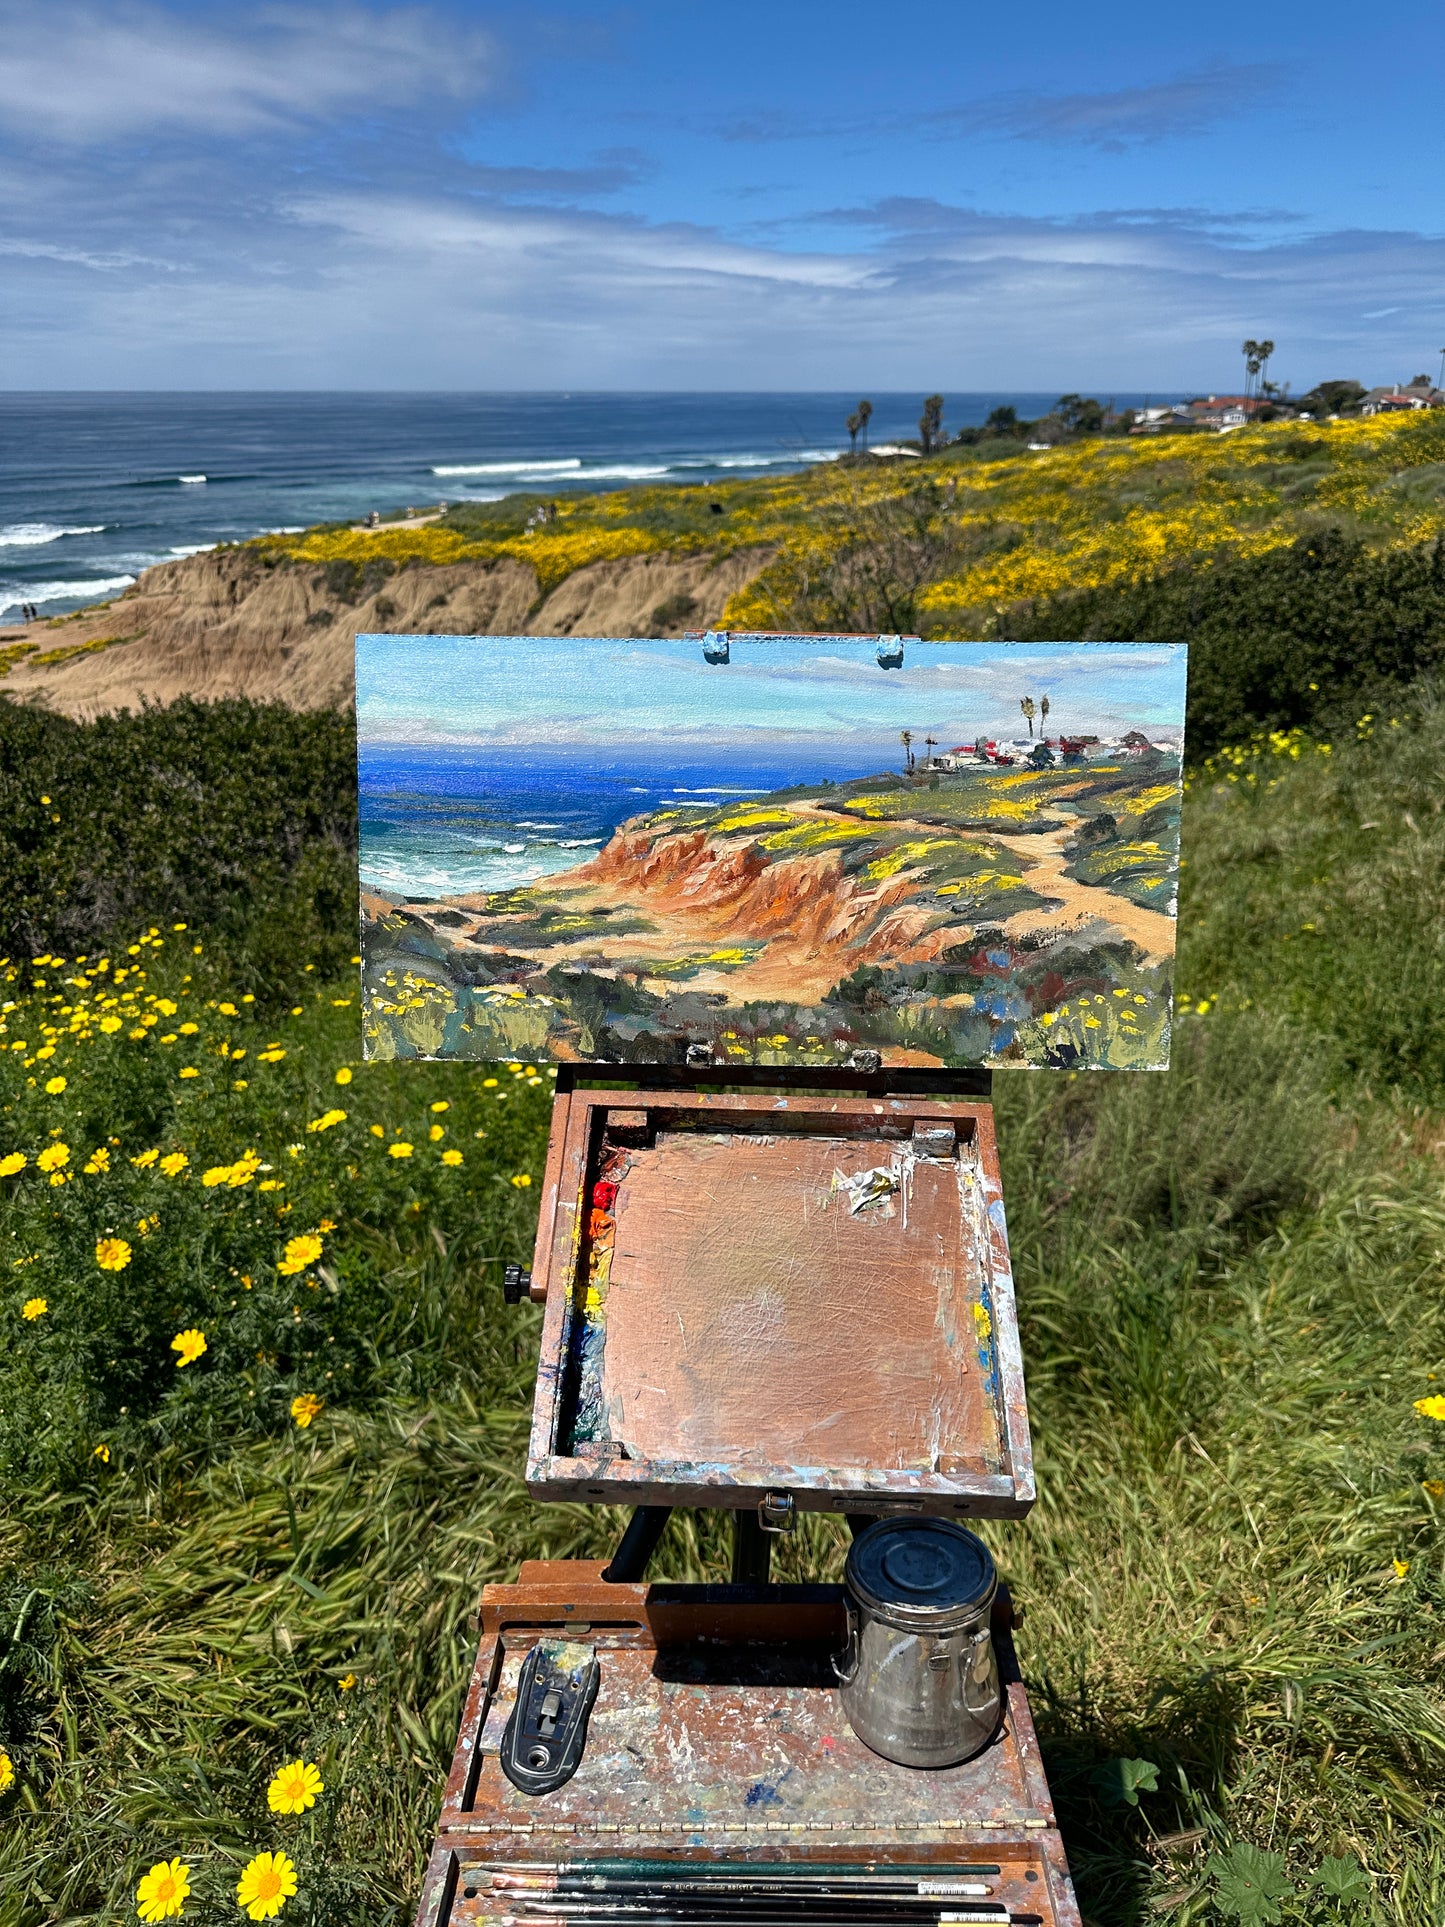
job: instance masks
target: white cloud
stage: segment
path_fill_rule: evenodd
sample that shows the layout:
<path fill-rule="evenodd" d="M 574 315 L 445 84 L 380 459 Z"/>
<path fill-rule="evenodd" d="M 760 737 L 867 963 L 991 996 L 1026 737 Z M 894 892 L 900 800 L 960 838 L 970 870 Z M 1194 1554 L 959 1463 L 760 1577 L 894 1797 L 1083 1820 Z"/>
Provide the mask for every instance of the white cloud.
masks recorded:
<path fill-rule="evenodd" d="M 37 5 L 31 0 L 0 0 L 0 127 L 77 144 L 95 144 L 120 137 L 184 132 L 208 136 L 249 134 L 301 123 L 351 106 L 386 113 L 427 100 L 464 100 L 481 93 L 489 78 L 493 55 L 488 37 L 476 29 L 462 30 L 422 6 L 377 13 L 356 5 L 266 7 L 229 12 L 222 27 L 149 5 L 95 5 L 83 0 Z"/>

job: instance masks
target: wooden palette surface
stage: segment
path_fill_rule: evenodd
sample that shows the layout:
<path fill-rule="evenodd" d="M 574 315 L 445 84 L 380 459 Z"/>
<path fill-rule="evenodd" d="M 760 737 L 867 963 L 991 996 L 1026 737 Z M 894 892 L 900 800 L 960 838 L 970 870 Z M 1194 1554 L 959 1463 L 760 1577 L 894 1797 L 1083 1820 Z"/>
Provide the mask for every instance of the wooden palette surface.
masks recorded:
<path fill-rule="evenodd" d="M 788 1491 L 798 1506 L 842 1509 L 883 1502 L 945 1512 L 1021 1514 L 1033 1494 L 1014 1304 L 989 1106 L 959 1101 L 851 1096 L 766 1098 L 699 1093 L 619 1094 L 585 1090 L 559 1096 L 534 1269 L 547 1301 L 528 1482 L 538 1497 L 746 1506 L 770 1491 Z"/>

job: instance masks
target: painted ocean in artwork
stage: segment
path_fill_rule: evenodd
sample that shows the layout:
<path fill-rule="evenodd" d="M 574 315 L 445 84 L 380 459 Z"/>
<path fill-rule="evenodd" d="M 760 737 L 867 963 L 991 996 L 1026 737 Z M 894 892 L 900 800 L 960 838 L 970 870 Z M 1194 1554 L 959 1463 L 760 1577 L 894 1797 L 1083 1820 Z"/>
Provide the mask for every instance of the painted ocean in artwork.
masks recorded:
<path fill-rule="evenodd" d="M 721 1062 L 833 1067 L 868 1049 L 894 1065 L 1152 1068 L 1168 1062 L 1186 650 L 1181 645 L 907 643 L 902 664 L 883 666 L 875 640 L 732 637 L 727 663 L 706 662 L 700 640 L 361 636 L 356 647 L 367 1054 L 669 1064 L 701 1043 Z"/>

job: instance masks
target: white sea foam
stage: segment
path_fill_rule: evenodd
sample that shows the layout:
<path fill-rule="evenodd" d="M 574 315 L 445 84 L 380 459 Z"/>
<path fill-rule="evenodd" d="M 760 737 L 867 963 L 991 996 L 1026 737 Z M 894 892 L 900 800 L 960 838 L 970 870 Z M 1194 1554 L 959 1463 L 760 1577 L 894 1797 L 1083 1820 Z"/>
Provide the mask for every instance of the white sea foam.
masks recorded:
<path fill-rule="evenodd" d="M 103 532 L 106 525 L 61 526 L 44 523 L 19 523 L 0 528 L 0 547 L 17 547 L 40 546 L 67 537 Z"/>
<path fill-rule="evenodd" d="M 214 543 L 174 546 L 169 551 L 170 556 L 177 558 L 183 558 L 195 554 L 209 552 L 220 545 Z"/>
<path fill-rule="evenodd" d="M 582 470 L 583 464 L 579 457 L 561 460 L 532 460 L 520 459 L 515 461 L 433 466 L 430 472 L 438 476 L 493 475 L 533 474 L 537 475 L 573 473 Z"/>
<path fill-rule="evenodd" d="M 194 485 L 206 483 L 208 478 L 205 474 L 181 474 L 176 477 L 177 482 L 184 485 Z"/>
<path fill-rule="evenodd" d="M 136 580 L 132 574 L 118 577 L 84 581 L 56 581 L 22 584 L 18 588 L 0 587 L 0 613 L 28 602 L 41 606 L 56 601 L 83 599 L 91 602 L 110 596 L 131 585 Z"/>

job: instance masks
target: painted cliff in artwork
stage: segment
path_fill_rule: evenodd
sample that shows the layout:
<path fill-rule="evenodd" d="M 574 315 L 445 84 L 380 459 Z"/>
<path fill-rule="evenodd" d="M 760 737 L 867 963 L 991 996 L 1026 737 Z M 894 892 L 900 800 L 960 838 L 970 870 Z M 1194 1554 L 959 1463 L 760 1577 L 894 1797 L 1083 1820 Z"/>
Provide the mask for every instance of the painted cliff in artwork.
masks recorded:
<path fill-rule="evenodd" d="M 701 641 L 365 635 L 357 643 L 365 1030 L 368 1055 L 681 1064 L 693 1044 L 740 1065 L 838 1066 L 866 1048 L 891 1065 L 1157 1069 L 1169 1060 L 1186 650 L 1174 644 L 884 643 L 875 638 L 731 637 L 724 652 Z"/>

